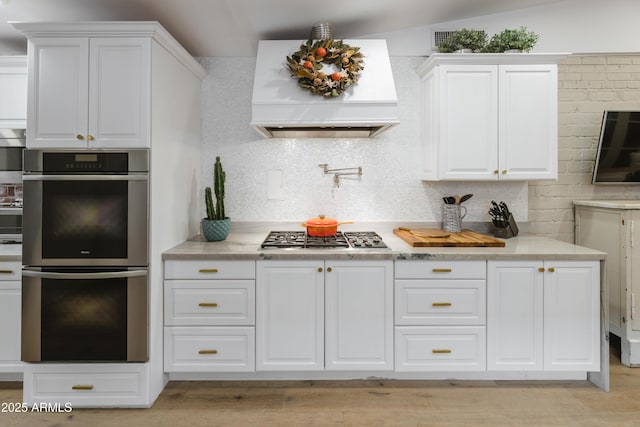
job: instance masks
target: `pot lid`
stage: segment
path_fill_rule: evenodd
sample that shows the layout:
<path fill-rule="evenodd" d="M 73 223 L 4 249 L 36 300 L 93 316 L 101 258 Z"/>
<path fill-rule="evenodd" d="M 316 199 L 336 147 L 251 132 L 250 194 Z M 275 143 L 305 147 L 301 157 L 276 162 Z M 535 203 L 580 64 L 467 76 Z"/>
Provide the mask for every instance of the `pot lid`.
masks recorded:
<path fill-rule="evenodd" d="M 319 216 L 314 218 L 308 219 L 305 223 L 306 226 L 334 226 L 338 225 L 338 221 L 336 219 L 330 218 L 326 218 L 324 214 L 320 214 Z"/>

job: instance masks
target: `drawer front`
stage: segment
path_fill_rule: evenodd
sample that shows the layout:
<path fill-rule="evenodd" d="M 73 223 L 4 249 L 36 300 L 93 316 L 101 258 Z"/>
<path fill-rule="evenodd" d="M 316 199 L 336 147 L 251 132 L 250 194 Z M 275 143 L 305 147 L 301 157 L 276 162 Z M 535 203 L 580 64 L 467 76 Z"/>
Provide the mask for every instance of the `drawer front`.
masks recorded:
<path fill-rule="evenodd" d="M 86 368 L 76 367 L 75 371 L 64 368 L 57 371 L 51 371 L 48 366 L 43 367 L 46 372 L 38 372 L 41 368 L 37 366 L 35 370 L 25 369 L 24 382 L 24 400 L 29 404 L 40 402 L 59 402 L 63 409 L 65 404 L 69 405 L 73 408 L 80 407 L 108 407 L 112 406 L 125 407 L 137 407 L 149 405 L 146 389 L 148 380 L 144 367 L 139 367 L 134 364 L 132 368 L 125 371 L 117 369 L 92 372 L 100 368 Z"/>
<path fill-rule="evenodd" d="M 484 325 L 486 321 L 486 282 L 482 280 L 395 280 L 395 325 Z"/>
<path fill-rule="evenodd" d="M 165 325 L 198 326 L 221 325 L 253 325 L 255 321 L 255 282 L 251 280 L 185 281 L 173 280 L 166 280 L 165 285 Z"/>
<path fill-rule="evenodd" d="M 402 260 L 395 263 L 395 278 L 402 279 L 486 279 L 486 261 L 404 261 Z"/>
<path fill-rule="evenodd" d="M 255 329 L 251 327 L 166 327 L 164 343 L 165 349 L 165 372 L 255 372 Z"/>
<path fill-rule="evenodd" d="M 486 371 L 486 328 L 481 326 L 469 327 L 454 327 L 396 327 L 395 332 L 396 363 L 395 370 L 399 372 L 442 371 Z"/>
<path fill-rule="evenodd" d="M 0 262 L 0 281 L 21 281 L 21 270 L 22 266 L 20 262 Z"/>
<path fill-rule="evenodd" d="M 165 279 L 255 279 L 255 261 L 231 261 L 199 260 L 195 261 L 189 260 L 169 260 L 165 262 Z"/>

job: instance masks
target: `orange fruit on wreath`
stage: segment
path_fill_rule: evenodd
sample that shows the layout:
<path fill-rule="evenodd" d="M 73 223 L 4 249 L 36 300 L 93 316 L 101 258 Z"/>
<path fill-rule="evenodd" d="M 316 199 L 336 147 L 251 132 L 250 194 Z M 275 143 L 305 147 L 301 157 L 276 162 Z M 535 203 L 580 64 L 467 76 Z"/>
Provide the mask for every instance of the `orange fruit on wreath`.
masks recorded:
<path fill-rule="evenodd" d="M 338 72 L 333 72 L 335 73 L 331 74 L 331 79 L 334 81 L 339 81 L 342 77 L 342 75 Z"/>
<path fill-rule="evenodd" d="M 311 70 L 313 69 L 313 65 L 312 62 L 308 61 L 305 61 L 303 65 L 303 67 Z"/>
<path fill-rule="evenodd" d="M 323 57 L 325 56 L 327 52 L 325 48 L 323 47 L 319 47 L 316 51 L 316 56 L 319 57 Z"/>

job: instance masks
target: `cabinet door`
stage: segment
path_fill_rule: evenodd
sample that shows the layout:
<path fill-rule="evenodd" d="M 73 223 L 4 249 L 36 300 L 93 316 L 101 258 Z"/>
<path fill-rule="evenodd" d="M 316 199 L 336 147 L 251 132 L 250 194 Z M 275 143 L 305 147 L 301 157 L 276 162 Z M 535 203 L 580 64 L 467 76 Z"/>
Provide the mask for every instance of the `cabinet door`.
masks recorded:
<path fill-rule="evenodd" d="M 627 259 L 638 259 L 633 254 L 634 249 L 628 242 L 629 235 L 633 228 L 628 217 L 629 212 L 634 215 L 638 211 L 628 211 L 617 209 L 575 206 L 575 221 L 576 227 L 575 244 L 602 251 L 607 253 L 605 273 L 609 299 L 609 326 L 611 333 L 621 337 L 626 337 L 624 318 L 626 314 L 626 293 L 627 283 L 636 283 L 630 279 L 636 275 L 631 266 L 636 266 L 640 263 L 627 263 Z"/>
<path fill-rule="evenodd" d="M 487 370 L 528 370 L 541 371 L 543 367 L 543 283 L 544 277 L 542 261 L 488 261 L 487 298 Z"/>
<path fill-rule="evenodd" d="M 557 179 L 557 113 L 557 65 L 500 65 L 499 70 L 499 167 L 501 180 Z"/>
<path fill-rule="evenodd" d="M 498 88 L 497 65 L 474 65 L 456 66 L 442 65 L 439 70 L 440 90 L 439 106 L 440 112 L 439 124 L 440 134 L 440 178 L 449 180 L 488 179 L 495 180 L 498 158 L 498 124 Z"/>
<path fill-rule="evenodd" d="M 11 56 L 7 57 L 0 57 L 0 92 L 2 95 L 0 98 L 0 128 L 17 128 L 22 129 L 26 128 L 27 96 L 27 58 L 24 56 Z"/>
<path fill-rule="evenodd" d="M 393 370 L 393 261 L 327 261 L 325 278 L 326 286 L 326 329 L 325 333 L 326 359 L 326 370 Z"/>
<path fill-rule="evenodd" d="M 29 73 L 27 131 L 27 148 L 85 148 L 88 115 L 87 111 L 88 91 L 88 38 L 54 38 L 34 37 L 29 40 Z"/>
<path fill-rule="evenodd" d="M 324 369 L 324 263 L 316 261 L 258 261 L 256 275 L 256 370 L 269 371 L 304 371 Z"/>
<path fill-rule="evenodd" d="M 90 42 L 89 91 L 89 124 L 87 134 L 93 139 L 88 142 L 89 147 L 104 148 L 128 148 L 139 147 L 144 148 L 149 146 L 150 106 L 150 38 L 91 38 Z"/>
<path fill-rule="evenodd" d="M 2 365 L 14 365 L 20 363 L 21 353 L 21 285 L 20 281 L 0 281 L 0 344 L 0 373 L 4 370 Z"/>
<path fill-rule="evenodd" d="M 600 266 L 599 261 L 545 261 L 544 308 L 544 369 L 566 371 L 600 371 Z"/>

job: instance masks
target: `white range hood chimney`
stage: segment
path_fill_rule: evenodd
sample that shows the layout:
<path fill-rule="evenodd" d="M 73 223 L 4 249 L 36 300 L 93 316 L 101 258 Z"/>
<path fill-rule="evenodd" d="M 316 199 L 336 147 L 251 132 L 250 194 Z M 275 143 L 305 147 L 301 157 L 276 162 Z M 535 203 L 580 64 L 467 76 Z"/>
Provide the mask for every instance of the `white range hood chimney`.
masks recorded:
<path fill-rule="evenodd" d="M 398 114 L 398 104 L 390 61 L 385 40 L 356 39 L 343 41 L 348 45 L 359 48 L 364 56 L 364 67 L 357 82 L 351 86 L 340 96 L 328 98 L 313 94 L 297 85 L 286 64 L 286 57 L 297 51 L 304 42 L 298 40 L 272 41 L 260 41 L 257 55 L 252 104 L 252 126 L 265 137 L 289 137 L 293 138 L 310 137 L 372 137 L 399 123 Z"/>

